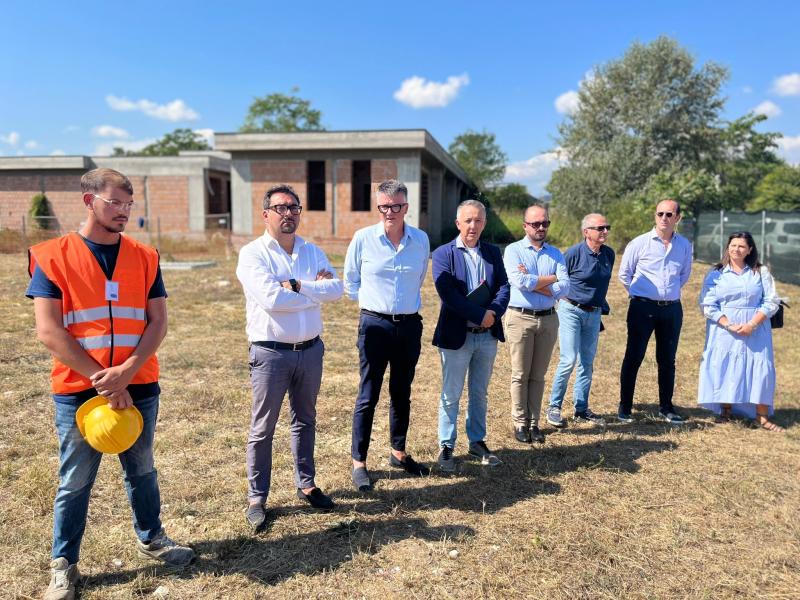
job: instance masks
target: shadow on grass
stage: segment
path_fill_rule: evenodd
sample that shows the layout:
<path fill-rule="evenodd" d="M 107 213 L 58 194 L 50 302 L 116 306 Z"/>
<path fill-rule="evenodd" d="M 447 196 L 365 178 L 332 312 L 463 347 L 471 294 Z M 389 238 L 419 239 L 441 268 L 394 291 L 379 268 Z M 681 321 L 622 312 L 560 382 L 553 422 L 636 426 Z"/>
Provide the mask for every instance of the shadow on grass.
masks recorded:
<path fill-rule="evenodd" d="M 370 471 L 377 488 L 369 494 L 360 494 L 353 490 L 337 490 L 333 493 L 339 503 L 359 513 L 370 514 L 390 513 L 400 507 L 409 511 L 449 509 L 490 514 L 543 494 L 557 494 L 561 489 L 559 484 L 546 479 L 563 473 L 586 469 L 600 469 L 632 473 L 639 470 L 637 460 L 646 454 L 671 450 L 678 446 L 675 442 L 644 439 L 626 439 L 622 440 L 604 440 L 578 445 L 563 446 L 551 445 L 527 447 L 523 449 L 503 449 L 495 452 L 504 464 L 493 468 L 487 468 L 466 457 L 458 457 L 459 467 L 456 476 L 441 475 L 435 468 L 423 487 L 392 489 L 383 489 L 381 480 L 398 476 L 394 472 Z"/>
<path fill-rule="evenodd" d="M 141 573 L 151 573 L 156 580 L 172 575 L 181 579 L 189 579 L 202 575 L 215 576 L 241 574 L 261 584 L 272 585 L 296 575 L 312 575 L 338 567 L 360 553 L 375 554 L 385 545 L 412 538 L 437 543 L 449 539 L 459 540 L 474 536 L 475 532 L 471 527 L 457 525 L 429 526 L 424 519 L 391 517 L 363 522 L 343 514 L 343 519 L 324 530 L 285 536 L 278 539 L 267 539 L 262 536 L 240 535 L 224 539 L 199 541 L 191 544 L 199 556 L 197 561 L 187 569 L 177 573 L 156 564 L 108 574 L 100 574 L 87 578 L 84 587 L 117 585 L 130 583 Z M 137 588 L 137 592 L 146 595 L 154 590 Z"/>
<path fill-rule="evenodd" d="M 774 421 L 783 427 L 788 428 L 800 423 L 800 409 L 790 408 L 780 408 L 775 410 L 773 417 Z"/>

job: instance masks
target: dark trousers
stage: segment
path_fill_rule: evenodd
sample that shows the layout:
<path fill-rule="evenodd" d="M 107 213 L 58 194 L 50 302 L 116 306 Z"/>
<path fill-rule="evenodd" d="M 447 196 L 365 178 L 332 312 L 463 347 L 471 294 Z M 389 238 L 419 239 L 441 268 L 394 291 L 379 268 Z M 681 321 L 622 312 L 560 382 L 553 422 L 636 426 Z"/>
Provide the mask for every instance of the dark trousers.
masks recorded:
<path fill-rule="evenodd" d="M 389 385 L 390 402 L 389 417 L 391 448 L 400 451 L 405 451 L 407 430 L 409 426 L 411 385 L 414 378 L 416 365 L 420 355 L 421 347 L 422 321 L 420 316 L 396 322 L 362 312 L 360 318 L 357 344 L 360 361 L 360 384 L 353 415 L 351 455 L 354 460 L 366 462 L 375 410 L 378 402 L 386 368 L 390 366 Z"/>
<path fill-rule="evenodd" d="M 620 410 L 625 413 L 631 413 L 637 375 L 646 352 L 650 337 L 655 332 L 658 373 L 659 401 L 660 410 L 665 412 L 673 408 L 672 402 L 675 376 L 675 360 L 683 316 L 682 305 L 678 303 L 660 306 L 654 303 L 631 298 L 627 315 L 627 327 L 628 333 L 626 350 L 621 369 L 620 380 Z"/>

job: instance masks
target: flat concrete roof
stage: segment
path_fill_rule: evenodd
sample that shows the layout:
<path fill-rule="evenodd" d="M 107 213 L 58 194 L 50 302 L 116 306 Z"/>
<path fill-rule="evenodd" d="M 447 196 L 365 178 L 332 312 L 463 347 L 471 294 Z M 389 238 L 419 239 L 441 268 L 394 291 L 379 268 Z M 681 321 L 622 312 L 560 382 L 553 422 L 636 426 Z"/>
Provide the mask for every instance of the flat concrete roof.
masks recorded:
<path fill-rule="evenodd" d="M 100 167 L 113 168 L 131 176 L 148 175 L 187 175 L 196 174 L 198 170 L 206 169 L 226 172 L 230 172 L 230 155 L 220 152 L 204 152 L 190 155 L 148 157 L 136 156 L 44 156 L 0 157 L 0 171 L 32 171 L 77 170 L 84 171 Z"/>
<path fill-rule="evenodd" d="M 224 151 L 234 154 L 238 152 L 281 152 L 319 150 L 413 150 L 426 152 L 465 182 L 471 183 L 470 179 L 457 163 L 432 136 L 426 129 L 412 129 L 410 130 L 364 130 L 342 131 L 311 131 L 280 133 L 223 133 L 215 132 L 215 149 Z"/>

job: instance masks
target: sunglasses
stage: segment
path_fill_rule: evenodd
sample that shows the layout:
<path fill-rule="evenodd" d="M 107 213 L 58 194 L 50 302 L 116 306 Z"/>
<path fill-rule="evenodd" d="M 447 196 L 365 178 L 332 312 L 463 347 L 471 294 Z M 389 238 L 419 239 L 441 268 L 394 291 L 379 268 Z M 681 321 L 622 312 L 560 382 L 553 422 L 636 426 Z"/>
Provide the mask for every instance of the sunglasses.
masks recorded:
<path fill-rule="evenodd" d="M 524 224 L 534 229 L 546 229 L 550 226 L 551 222 L 549 219 L 544 221 L 539 221 L 531 222 L 523 221 Z"/>
<path fill-rule="evenodd" d="M 656 212 L 656 216 L 660 218 L 660 217 L 664 217 L 671 218 L 673 217 L 675 213 L 671 212 Z"/>
<path fill-rule="evenodd" d="M 586 227 L 586 229 L 592 230 L 600 232 L 607 232 L 611 230 L 611 225 L 603 225 L 601 226 L 596 226 Z"/>

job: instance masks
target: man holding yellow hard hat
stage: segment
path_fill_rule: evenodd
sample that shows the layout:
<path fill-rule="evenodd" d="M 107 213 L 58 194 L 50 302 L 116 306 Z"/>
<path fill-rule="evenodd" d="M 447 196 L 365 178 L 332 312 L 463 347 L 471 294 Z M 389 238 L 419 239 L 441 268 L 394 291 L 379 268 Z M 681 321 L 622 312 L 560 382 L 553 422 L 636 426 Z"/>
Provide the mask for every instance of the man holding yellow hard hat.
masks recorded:
<path fill-rule="evenodd" d="M 85 529 L 90 494 L 104 451 L 118 452 L 124 475 L 125 487 L 132 509 L 139 553 L 175 566 L 185 566 L 194 559 L 193 549 L 176 544 L 165 533 L 160 522 L 160 496 L 153 456 L 153 441 L 159 403 L 158 364 L 155 353 L 167 332 L 166 293 L 161 276 L 157 251 L 123 234 L 133 205 L 133 186 L 126 176 L 111 169 L 95 169 L 84 174 L 80 181 L 87 218 L 80 230 L 33 246 L 29 252 L 31 282 L 26 294 L 34 300 L 37 336 L 53 355 L 52 388 L 55 405 L 55 422 L 60 444 L 60 482 L 55 500 L 51 582 L 44 599 L 50 600 L 74 599 L 80 543 Z M 103 395 L 110 410 L 99 408 L 105 402 L 94 397 Z"/>

